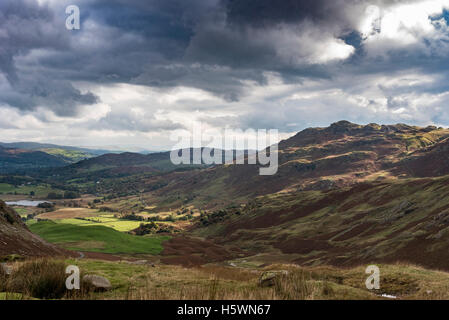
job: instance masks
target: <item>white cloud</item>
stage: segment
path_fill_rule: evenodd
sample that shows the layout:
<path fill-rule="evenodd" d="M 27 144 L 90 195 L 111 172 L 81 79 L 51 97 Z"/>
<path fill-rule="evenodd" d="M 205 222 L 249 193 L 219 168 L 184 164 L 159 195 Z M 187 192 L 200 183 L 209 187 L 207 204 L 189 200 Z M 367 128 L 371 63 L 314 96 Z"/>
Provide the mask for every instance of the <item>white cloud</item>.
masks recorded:
<path fill-rule="evenodd" d="M 377 10 L 367 10 L 359 23 L 358 29 L 364 36 L 364 45 L 367 51 L 371 55 L 387 55 L 389 50 L 401 49 L 414 46 L 429 54 L 429 44 L 423 41 L 426 40 L 433 42 L 437 42 L 442 39 L 447 39 L 448 29 L 444 19 L 439 20 L 439 27 L 435 27 L 437 23 L 430 18 L 442 13 L 445 8 L 449 8 L 447 1 L 441 0 L 426 1 L 407 3 L 398 3 L 388 7 L 381 7 Z M 375 21 L 380 15 L 380 29 L 376 32 L 373 28 Z"/>
<path fill-rule="evenodd" d="M 331 34 L 318 29 L 308 23 L 304 23 L 298 26 L 282 25 L 269 29 L 270 30 L 258 29 L 253 31 L 253 38 L 260 42 L 263 42 L 271 44 L 279 57 L 287 64 L 292 65 L 317 64 L 323 64 L 337 60 L 344 60 L 351 56 L 354 52 L 355 48 L 347 44 L 342 40 L 335 37 Z"/>

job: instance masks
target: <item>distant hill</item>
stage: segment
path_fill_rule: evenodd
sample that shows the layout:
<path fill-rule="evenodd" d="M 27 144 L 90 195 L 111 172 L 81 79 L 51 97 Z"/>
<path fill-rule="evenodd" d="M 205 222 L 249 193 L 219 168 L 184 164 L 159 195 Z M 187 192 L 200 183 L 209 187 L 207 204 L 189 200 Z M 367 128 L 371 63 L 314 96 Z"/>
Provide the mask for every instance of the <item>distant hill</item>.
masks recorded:
<path fill-rule="evenodd" d="M 172 164 L 170 160 L 169 152 L 145 154 L 127 152 L 118 154 L 106 154 L 83 160 L 73 164 L 60 168 L 51 169 L 48 171 L 44 170 L 40 174 L 43 178 L 47 175 L 55 176 L 57 180 L 68 180 L 77 179 L 77 181 L 86 181 L 94 182 L 100 179 L 107 179 L 125 177 L 141 174 L 154 174 L 167 172 L 181 168 Z"/>
<path fill-rule="evenodd" d="M 209 166 L 202 164 L 195 165 L 191 164 L 176 165 L 171 162 L 170 155 L 170 151 L 166 152 L 156 152 L 147 154 L 127 152 L 116 154 L 106 154 L 93 158 L 84 160 L 70 166 L 66 169 L 73 169 L 79 171 L 96 171 L 106 169 L 112 169 L 112 170 L 120 168 L 120 172 L 126 173 L 127 169 L 125 168 L 129 168 L 129 173 L 132 174 L 137 170 L 152 172 L 168 172 L 178 170 L 193 168 L 204 168 Z M 190 149 L 190 163 L 193 163 L 193 149 Z M 235 158 L 235 150 L 233 153 L 233 158 Z M 223 152 L 223 162 L 225 157 Z M 187 148 L 185 151 L 189 152 Z M 201 149 L 203 152 L 204 148 Z"/>
<path fill-rule="evenodd" d="M 82 160 L 87 159 L 104 154 L 108 153 L 112 153 L 115 151 L 96 149 L 82 148 L 78 147 L 68 146 L 64 146 L 52 144 L 39 143 L 31 142 L 22 142 L 6 143 L 0 142 L 0 146 L 5 148 L 20 149 L 34 151 L 41 151 L 54 156 L 62 160 L 66 163 L 74 163 Z"/>
<path fill-rule="evenodd" d="M 60 158 L 44 152 L 40 151 L 34 151 L 30 150 L 20 149 L 5 148 L 0 146 L 0 173 L 10 173 L 24 171 L 32 169 L 52 167 L 60 167 L 68 164 Z"/>
<path fill-rule="evenodd" d="M 72 150 L 79 151 L 96 155 L 100 155 L 108 153 L 112 153 L 116 151 L 99 149 L 95 149 L 85 148 L 70 146 L 66 146 L 51 144 L 31 142 L 18 142 L 8 143 L 0 142 L 0 146 L 8 148 L 15 148 L 31 150 L 50 149 L 55 149 Z"/>

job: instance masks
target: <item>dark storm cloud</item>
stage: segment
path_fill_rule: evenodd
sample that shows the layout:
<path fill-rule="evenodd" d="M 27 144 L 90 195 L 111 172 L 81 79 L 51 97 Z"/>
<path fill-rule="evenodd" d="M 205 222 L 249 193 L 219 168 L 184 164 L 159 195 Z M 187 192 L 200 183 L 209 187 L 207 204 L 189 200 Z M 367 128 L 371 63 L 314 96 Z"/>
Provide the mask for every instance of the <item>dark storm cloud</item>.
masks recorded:
<path fill-rule="evenodd" d="M 149 0 L 104 0 L 52 1 L 40 6 L 33 0 L 2 0 L 0 4 L 0 71 L 4 74 L 3 84 L 0 76 L 0 102 L 24 110 L 30 110 L 38 106 L 48 107 L 59 115 L 75 116 L 79 105 L 98 103 L 100 98 L 88 92 L 82 92 L 76 88 L 76 82 L 85 82 L 97 84 L 126 83 L 165 88 L 180 86 L 200 88 L 230 101 L 237 101 L 247 94 L 245 83 L 249 81 L 262 85 L 267 84 L 266 72 L 277 72 L 285 83 L 300 83 L 305 79 L 332 79 L 343 73 L 364 74 L 394 73 L 412 68 L 427 73 L 441 73 L 442 68 L 448 69 L 447 54 L 436 51 L 427 56 L 412 46 L 381 57 L 370 57 L 367 53 L 360 33 L 355 30 L 368 4 L 377 4 L 383 8 L 397 3 L 413 3 L 419 1 L 315 0 L 210 0 Z M 65 30 L 65 5 L 74 4 L 80 6 L 82 22 L 80 31 Z M 447 90 L 446 86 L 421 86 L 415 90 Z M 352 84 L 342 82 L 340 89 L 351 90 Z M 129 123 L 120 123 L 119 119 L 109 119 L 118 127 Z M 288 114 L 279 117 L 279 123 L 288 121 Z M 261 116 L 252 116 L 251 125 L 258 121 Z M 385 95 L 392 96 L 399 91 L 390 90 Z M 392 99 L 390 104 L 397 105 L 397 101 Z"/>
<path fill-rule="evenodd" d="M 234 30 L 231 25 L 249 14 L 249 9 L 257 3 L 246 1 L 245 6 L 237 7 L 235 2 L 209 1 L 165 1 L 161 0 L 145 1 L 100 0 L 94 1 L 75 1 L 81 10 L 82 26 L 81 31 L 69 32 L 64 28 L 65 6 L 73 3 L 66 1 L 41 6 L 30 0 L 2 0 L 0 30 L 6 33 L 6 39 L 2 43 L 0 54 L 0 68 L 7 78 L 12 90 L 2 101 L 18 108 L 29 109 L 41 104 L 48 106 L 61 115 L 74 115 L 78 104 L 97 102 L 97 98 L 88 93 L 83 95 L 73 87 L 72 81 L 122 82 L 164 87 L 183 85 L 204 89 L 223 97 L 229 101 L 235 101 L 244 94 L 241 81 L 248 80 L 263 84 L 265 79 L 262 73 L 267 70 L 286 71 L 293 75 L 290 64 L 280 60 L 269 38 L 258 41 L 255 35 Z M 46 54 L 38 56 L 31 62 L 23 67 L 24 73 L 18 74 L 15 58 L 29 54 L 34 49 L 45 50 Z M 278 20 L 283 15 L 281 11 L 290 12 L 300 8 L 294 2 L 283 5 L 280 11 L 274 10 L 270 21 Z M 294 75 L 320 75 L 320 71 L 305 65 L 294 67 Z M 303 3 L 301 8 L 312 8 L 316 15 L 319 5 L 308 6 Z M 95 28 L 87 27 L 89 20 L 95 24 Z M 274 5 L 267 2 L 265 7 Z"/>
<path fill-rule="evenodd" d="M 25 53 L 34 48 L 50 48 L 60 46 L 63 42 L 59 35 L 46 28 L 48 21 L 53 21 L 53 14 L 48 8 L 39 6 L 33 1 L 2 1 L 0 4 L 0 27 L 2 38 L 0 54 L 0 68 L 6 75 L 10 81 L 17 81 L 17 75 L 13 60 L 14 56 L 20 53 Z"/>
<path fill-rule="evenodd" d="M 91 104 L 96 102 L 97 98 L 90 93 L 83 94 L 72 86 L 69 79 L 55 79 L 47 75 L 48 70 L 37 66 L 20 68 L 17 64 L 16 60 L 29 54 L 34 50 L 51 50 L 63 52 L 70 49 L 70 41 L 63 27 L 63 20 L 58 20 L 50 7 L 38 5 L 34 0 L 17 0 L 11 1 L 7 0 L 0 3 L 0 71 L 5 75 L 8 85 L 4 92 L 0 92 L 0 103 L 6 104 L 29 111 L 37 106 L 49 107 L 59 115 L 74 115 L 78 106 L 84 104 Z"/>
<path fill-rule="evenodd" d="M 290 23 L 294 24 L 307 20 L 318 25 L 331 27 L 339 30 L 351 28 L 354 28 L 354 23 L 369 5 L 375 5 L 383 7 L 403 3 L 416 3 L 420 0 L 316 0 L 312 1 L 308 0 L 222 0 L 227 14 L 227 19 L 230 24 L 243 25 L 252 25 L 258 27 L 265 27 L 281 23 Z"/>
<path fill-rule="evenodd" d="M 345 25 L 349 25 L 346 15 L 348 6 L 361 3 L 361 1 L 355 0 L 335 0 L 331 1 L 325 0 L 316 0 L 312 1 L 306 0 L 285 0 L 281 1 L 273 0 L 224 0 L 228 19 L 230 23 L 241 25 L 251 25 L 259 27 L 264 27 L 275 24 L 282 23 L 297 23 L 306 20 L 320 24 Z"/>

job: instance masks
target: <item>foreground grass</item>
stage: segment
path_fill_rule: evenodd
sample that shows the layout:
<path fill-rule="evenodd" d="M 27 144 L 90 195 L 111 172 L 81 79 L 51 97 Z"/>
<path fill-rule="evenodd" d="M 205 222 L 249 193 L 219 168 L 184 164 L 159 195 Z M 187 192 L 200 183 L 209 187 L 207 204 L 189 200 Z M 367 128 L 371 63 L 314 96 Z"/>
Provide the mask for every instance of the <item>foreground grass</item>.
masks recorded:
<path fill-rule="evenodd" d="M 18 293 L 0 292 L 0 301 L 3 300 L 22 300 L 27 298 L 22 295 L 23 294 Z"/>
<path fill-rule="evenodd" d="M 87 227 L 69 224 L 56 223 L 52 221 L 43 221 L 28 225 L 32 232 L 37 234 L 48 241 L 59 245 L 70 250 L 108 253 L 113 254 L 158 254 L 163 250 L 162 242 L 170 238 L 166 236 L 140 237 L 120 232 L 104 226 L 91 226 Z"/>
<path fill-rule="evenodd" d="M 294 265 L 273 265 L 262 268 L 234 268 L 212 265 L 194 268 L 188 268 L 166 265 L 160 265 L 152 267 L 123 263 L 88 260 L 70 260 L 66 262 L 77 265 L 86 272 L 98 274 L 108 278 L 114 287 L 113 291 L 96 295 L 97 299 L 182 299 L 202 300 L 207 299 L 283 299 L 314 300 L 318 299 L 355 300 L 385 299 L 380 295 L 386 294 L 395 296 L 399 299 L 449 299 L 449 273 L 425 269 L 417 266 L 405 264 L 387 265 L 378 265 L 381 271 L 380 290 L 367 290 L 365 284 L 366 277 L 365 266 L 344 269 L 332 267 L 301 267 Z M 275 271 L 287 271 L 289 273 L 279 278 L 274 286 L 265 288 L 258 286 L 259 276 L 264 272 Z"/>
<path fill-rule="evenodd" d="M 232 268 L 220 266 L 208 266 L 193 268 L 184 268 L 179 266 L 165 265 L 158 265 L 154 267 L 123 262 L 110 262 L 82 259 L 84 260 L 67 260 L 66 263 L 76 265 L 85 273 L 101 275 L 109 279 L 114 289 L 109 292 L 95 294 L 88 299 L 122 299 L 145 300 L 168 300 L 172 299 L 203 300 L 228 299 L 293 299 L 297 300 L 312 299 L 377 299 L 377 295 L 365 290 L 331 282 L 325 280 L 312 277 L 312 273 L 302 268 L 282 266 L 283 270 L 289 270 L 289 274 L 282 277 L 271 287 L 259 287 L 259 276 L 270 268 L 257 270 L 253 269 Z"/>
<path fill-rule="evenodd" d="M 62 299 L 136 299 L 155 300 L 180 299 L 199 300 L 222 299 L 306 300 L 358 300 L 385 299 L 382 294 L 394 295 L 399 299 L 449 299 L 449 273 L 425 269 L 420 267 L 406 264 L 386 265 L 378 265 L 381 271 L 380 290 L 369 291 L 365 286 L 365 266 L 343 269 L 332 267 L 301 267 L 294 265 L 273 265 L 262 268 L 235 268 L 213 265 L 191 268 L 168 265 L 156 265 L 155 267 L 127 262 L 111 262 L 83 259 L 70 259 L 64 261 L 60 260 L 40 261 L 44 265 L 58 265 L 62 262 L 66 265 L 77 265 L 83 274 L 95 274 L 108 278 L 113 286 L 112 291 L 84 294 L 65 294 Z M 34 298 L 26 288 L 12 287 L 17 293 L 0 293 L 0 299 L 23 299 Z M 260 275 L 267 272 L 282 272 L 271 287 L 260 287 L 259 282 Z M 25 270 L 20 267 L 28 262 L 15 262 L 14 270 Z M 53 272 L 47 272 L 47 277 L 53 277 Z M 45 280 L 42 285 L 47 286 L 49 282 Z"/>

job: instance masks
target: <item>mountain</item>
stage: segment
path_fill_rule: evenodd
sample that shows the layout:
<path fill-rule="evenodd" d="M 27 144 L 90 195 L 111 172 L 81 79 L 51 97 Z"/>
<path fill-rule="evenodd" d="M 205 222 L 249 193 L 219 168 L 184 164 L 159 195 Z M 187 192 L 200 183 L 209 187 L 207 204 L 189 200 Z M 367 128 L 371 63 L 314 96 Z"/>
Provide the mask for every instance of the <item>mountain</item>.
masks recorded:
<path fill-rule="evenodd" d="M 18 149 L 6 148 L 0 146 L 0 173 L 10 173 L 32 169 L 40 168 L 53 167 L 58 167 L 66 165 L 66 162 L 57 157 L 41 151 L 34 151 L 22 149 Z"/>
<path fill-rule="evenodd" d="M 341 120 L 325 128 L 308 128 L 279 143 L 279 171 L 273 176 L 260 176 L 258 165 L 188 165 L 176 166 L 171 163 L 169 152 L 154 153 L 146 155 L 135 153 L 107 154 L 84 160 L 66 167 L 42 173 L 62 181 L 74 181 L 92 186 L 88 191 L 98 193 L 122 193 L 123 189 L 136 193 L 152 192 L 151 196 L 164 198 L 192 199 L 194 205 L 204 207 L 218 207 L 231 203 L 243 203 L 254 197 L 282 192 L 303 191 L 314 190 L 321 191 L 350 186 L 360 182 L 391 179 L 433 176 L 442 176 L 449 173 L 449 166 L 445 151 L 449 142 L 449 130 L 432 126 L 423 128 L 404 124 L 388 125 L 369 124 L 360 125 Z M 94 182 L 107 179 L 106 188 L 97 186 L 92 190 Z M 166 203 L 169 207 L 178 203 Z M 438 166 L 433 166 L 434 161 L 438 161 Z"/>
<path fill-rule="evenodd" d="M 180 194 L 186 198 L 205 199 L 209 205 L 213 204 L 212 198 L 241 202 L 253 197 L 282 192 L 303 191 L 312 190 L 321 191 L 350 186 L 365 181 L 432 176 L 441 176 L 449 174 L 449 165 L 447 165 L 447 146 L 449 142 L 449 130 L 431 126 L 423 128 L 403 124 L 391 125 L 379 125 L 375 124 L 359 125 L 344 121 L 340 121 L 326 128 L 313 128 L 305 129 L 289 139 L 281 141 L 278 147 L 279 165 L 278 172 L 271 176 L 260 176 L 258 165 L 229 165 L 217 166 L 205 170 L 170 174 L 163 177 L 154 178 L 154 183 L 160 183 L 162 179 L 167 185 L 158 191 L 161 196 Z M 437 167 L 430 158 L 439 159 Z M 153 180 L 147 180 L 145 184 L 151 184 Z"/>
<path fill-rule="evenodd" d="M 247 251 L 251 258 L 244 258 L 247 263 L 258 265 L 275 261 L 311 265 L 326 265 L 349 266 L 374 262 L 403 262 L 419 264 L 431 268 L 449 270 L 449 130 L 432 126 L 424 128 L 402 124 L 392 125 L 358 125 L 343 120 L 325 128 L 309 128 L 279 143 L 279 172 L 272 176 L 260 176 L 256 165 L 218 166 L 197 171 L 174 173 L 146 181 L 146 185 L 163 181 L 167 184 L 142 198 L 153 202 L 160 211 L 170 208 L 194 206 L 206 212 L 189 231 L 192 235 L 202 237 L 224 247 L 235 246 Z"/>
<path fill-rule="evenodd" d="M 12 209 L 7 206 L 4 202 L 0 200 L 0 257 L 12 254 L 17 254 L 23 256 L 67 256 L 69 253 L 53 245 L 46 242 L 39 237 L 30 232 L 25 224 L 21 220 L 20 216 Z"/>

